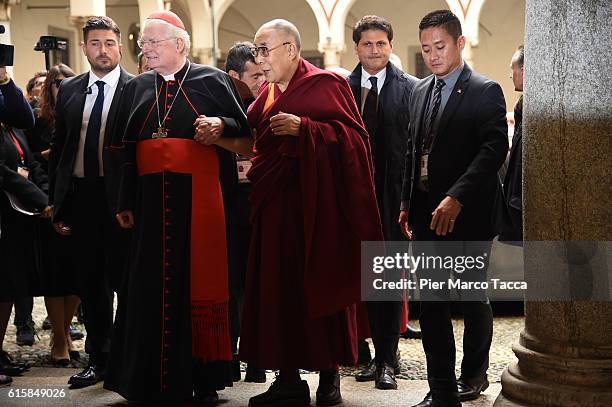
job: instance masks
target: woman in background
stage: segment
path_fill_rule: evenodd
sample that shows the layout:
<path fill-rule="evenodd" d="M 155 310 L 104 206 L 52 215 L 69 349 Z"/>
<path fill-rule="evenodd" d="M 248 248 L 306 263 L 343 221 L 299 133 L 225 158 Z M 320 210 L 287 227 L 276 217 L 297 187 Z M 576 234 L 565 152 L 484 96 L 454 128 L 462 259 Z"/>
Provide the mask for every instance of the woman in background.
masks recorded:
<path fill-rule="evenodd" d="M 42 221 L 39 226 L 42 260 L 42 273 L 43 278 L 42 291 L 45 296 L 45 302 L 52 329 L 51 356 L 51 363 L 60 366 L 67 366 L 71 359 L 79 359 L 79 353 L 74 348 L 69 330 L 71 325 L 72 318 L 80 301 L 76 284 L 75 268 L 70 255 L 71 237 L 55 233 L 49 221 Z M 40 99 L 40 115 L 36 119 L 36 124 L 30 135 L 29 140 L 36 157 L 40 162 L 43 168 L 48 172 L 49 147 L 55 118 L 54 113 L 57 95 L 60 84 L 63 79 L 76 75 L 67 65 L 59 64 L 50 69 L 42 89 Z"/>

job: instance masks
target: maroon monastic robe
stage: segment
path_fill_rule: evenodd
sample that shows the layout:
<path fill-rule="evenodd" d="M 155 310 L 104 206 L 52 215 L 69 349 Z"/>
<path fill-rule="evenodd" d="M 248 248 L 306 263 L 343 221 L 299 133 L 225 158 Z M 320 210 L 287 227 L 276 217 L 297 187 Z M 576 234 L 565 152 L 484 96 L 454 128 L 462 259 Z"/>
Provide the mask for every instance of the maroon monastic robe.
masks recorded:
<path fill-rule="evenodd" d="M 368 136 L 347 82 L 339 76 L 317 68 L 301 59 L 298 69 L 283 93 L 275 85 L 275 101 L 268 109 L 264 109 L 270 88 L 264 89 L 250 108 L 248 116 L 250 126 L 256 130 L 253 165 L 248 175 L 252 183 L 252 211 L 253 231 L 247 278 L 240 348 L 241 359 L 267 369 L 296 368 L 315 370 L 333 368 L 339 364 L 354 365 L 356 358 L 356 334 L 355 303 L 360 301 L 360 245 L 362 241 L 383 240 L 382 229 L 374 191 Z M 270 118 L 281 111 L 301 117 L 300 136 L 274 136 L 269 125 Z"/>

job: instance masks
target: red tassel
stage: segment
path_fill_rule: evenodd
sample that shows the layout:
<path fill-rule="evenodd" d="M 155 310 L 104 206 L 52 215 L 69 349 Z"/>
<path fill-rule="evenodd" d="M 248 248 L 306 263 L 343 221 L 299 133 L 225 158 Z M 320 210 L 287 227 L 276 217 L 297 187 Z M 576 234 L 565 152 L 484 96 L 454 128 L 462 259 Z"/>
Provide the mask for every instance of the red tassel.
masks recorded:
<path fill-rule="evenodd" d="M 228 305 L 227 301 L 219 303 L 204 301 L 192 301 L 191 307 L 192 335 L 192 356 L 197 359 L 203 362 L 217 361 L 222 360 L 228 361 L 232 360 L 231 343 L 229 333 L 228 310 Z"/>

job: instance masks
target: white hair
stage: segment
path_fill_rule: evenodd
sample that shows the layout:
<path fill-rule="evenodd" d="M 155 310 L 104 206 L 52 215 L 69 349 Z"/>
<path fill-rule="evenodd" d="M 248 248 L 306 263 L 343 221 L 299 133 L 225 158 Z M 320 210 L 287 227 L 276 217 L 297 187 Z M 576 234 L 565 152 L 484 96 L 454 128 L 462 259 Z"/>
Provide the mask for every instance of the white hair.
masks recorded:
<path fill-rule="evenodd" d="M 181 38 L 184 44 L 184 48 L 182 52 L 183 55 L 188 56 L 190 51 L 191 44 L 189 35 L 187 31 L 180 28 L 169 23 L 164 20 L 158 19 L 145 19 L 143 26 L 143 32 L 147 26 L 155 24 L 164 25 L 167 29 L 167 31 L 171 37 Z"/>

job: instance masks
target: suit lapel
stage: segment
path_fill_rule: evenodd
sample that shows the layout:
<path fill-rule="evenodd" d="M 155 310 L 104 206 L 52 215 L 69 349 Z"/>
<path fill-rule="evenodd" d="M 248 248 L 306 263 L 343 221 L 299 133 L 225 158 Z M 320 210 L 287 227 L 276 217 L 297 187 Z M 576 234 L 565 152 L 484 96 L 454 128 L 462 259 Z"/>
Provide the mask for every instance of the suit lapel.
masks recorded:
<path fill-rule="evenodd" d="M 67 124 L 66 148 L 70 149 L 70 153 L 67 157 L 71 157 L 71 162 L 70 167 L 74 167 L 74 161 L 76 157 L 76 153 L 80 139 L 80 134 L 81 130 L 84 106 L 86 97 L 87 87 L 89 79 L 89 72 L 81 77 L 77 83 L 75 83 L 74 87 L 75 88 L 68 90 L 74 92 L 67 101 L 66 104 L 68 112 L 67 117 L 71 123 Z"/>
<path fill-rule="evenodd" d="M 109 146 L 112 140 L 112 134 L 114 131 L 115 120 L 117 113 L 120 97 L 124 86 L 128 80 L 126 72 L 120 67 L 121 71 L 120 76 L 116 86 L 115 92 L 111 103 L 106 122 L 104 137 L 104 147 Z"/>
<path fill-rule="evenodd" d="M 471 70 L 466 63 L 458 79 L 446 105 L 439 123 L 437 133 L 432 143 L 432 150 L 434 149 L 440 137 L 445 131 L 450 119 L 462 101 L 468 87 L 468 82 L 471 76 Z"/>
<path fill-rule="evenodd" d="M 431 93 L 434 83 L 434 77 L 432 74 L 431 78 L 425 81 L 420 84 L 421 88 L 418 93 L 416 88 L 413 92 L 413 95 L 418 95 L 418 99 L 414 101 L 414 105 L 418 109 L 416 113 L 415 118 L 414 134 L 418 135 L 418 137 L 415 137 L 415 142 L 414 146 L 420 146 L 421 141 L 423 136 L 422 131 L 422 123 L 426 115 L 427 101 Z"/>
<path fill-rule="evenodd" d="M 351 89 L 359 110 L 361 105 L 361 64 L 358 64 L 354 71 L 349 75 L 348 80 L 349 85 Z"/>

